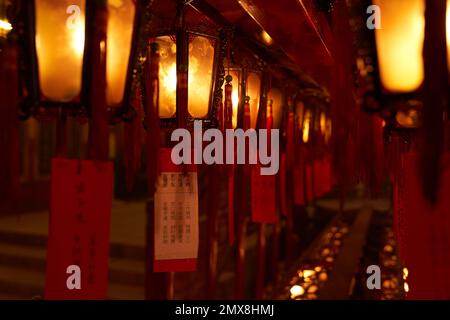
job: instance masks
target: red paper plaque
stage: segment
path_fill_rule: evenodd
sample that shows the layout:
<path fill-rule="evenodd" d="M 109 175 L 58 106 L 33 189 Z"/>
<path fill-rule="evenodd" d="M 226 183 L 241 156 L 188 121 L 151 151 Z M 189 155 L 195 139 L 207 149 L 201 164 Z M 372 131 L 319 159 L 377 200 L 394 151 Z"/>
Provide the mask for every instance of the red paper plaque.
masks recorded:
<path fill-rule="evenodd" d="M 251 189 L 252 221 L 256 223 L 261 223 L 274 224 L 277 222 L 275 189 L 276 183 L 276 175 L 260 175 L 260 165 L 256 165 L 252 166 L 251 179 Z"/>
<path fill-rule="evenodd" d="M 83 160 L 53 159 L 52 163 L 50 215 L 45 292 L 45 299 L 107 299 L 108 276 L 109 238 L 113 183 L 113 166 L 111 162 L 106 162 Z M 80 269 L 80 289 L 74 288 L 69 289 L 68 280 L 73 273 L 67 273 L 68 266 L 77 265 Z"/>
<path fill-rule="evenodd" d="M 195 165 L 190 165 L 178 166 L 173 164 L 170 157 L 171 149 L 160 149 L 160 164 L 161 172 L 158 178 L 157 189 L 155 193 L 155 249 L 154 272 L 184 272 L 195 271 L 198 253 L 199 234 L 198 205 L 198 196 L 197 173 Z"/>

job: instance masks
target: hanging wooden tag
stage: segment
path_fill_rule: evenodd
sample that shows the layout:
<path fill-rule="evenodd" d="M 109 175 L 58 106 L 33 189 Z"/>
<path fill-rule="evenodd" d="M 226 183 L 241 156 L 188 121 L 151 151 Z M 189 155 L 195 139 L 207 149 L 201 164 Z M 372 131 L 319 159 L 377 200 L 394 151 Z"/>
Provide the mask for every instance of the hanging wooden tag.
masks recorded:
<path fill-rule="evenodd" d="M 111 162 L 84 160 L 53 159 L 52 164 L 50 218 L 47 254 L 47 264 L 45 290 L 45 299 L 107 299 L 110 220 L 112 201 L 113 179 L 113 166 Z"/>
<path fill-rule="evenodd" d="M 155 249 L 154 272 L 187 272 L 196 270 L 199 238 L 198 199 L 197 170 L 195 165 L 184 165 L 178 166 L 172 163 L 171 158 L 171 149 L 160 149 L 160 166 L 161 170 L 158 180 L 155 196 Z"/>
<path fill-rule="evenodd" d="M 252 221 L 256 223 L 261 223 L 274 224 L 277 222 L 275 188 L 276 186 L 276 175 L 260 175 L 260 165 L 253 165 L 251 172 L 251 189 Z"/>

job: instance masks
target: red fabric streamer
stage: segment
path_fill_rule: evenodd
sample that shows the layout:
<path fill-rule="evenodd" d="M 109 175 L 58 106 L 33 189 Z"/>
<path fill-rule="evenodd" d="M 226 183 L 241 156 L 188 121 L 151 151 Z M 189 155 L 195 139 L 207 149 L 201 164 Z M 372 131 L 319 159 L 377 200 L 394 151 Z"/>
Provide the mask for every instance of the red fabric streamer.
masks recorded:
<path fill-rule="evenodd" d="M 86 45 L 90 48 L 90 55 L 88 58 L 92 64 L 92 72 L 90 76 L 91 81 L 90 86 L 91 97 L 90 106 L 89 137 L 88 155 L 90 159 L 107 161 L 109 150 L 109 117 L 107 105 L 106 88 L 106 57 L 107 39 L 106 35 L 107 31 L 108 11 L 106 4 L 102 4 L 95 2 L 88 2 L 87 5 L 91 5 L 95 8 L 94 11 L 93 21 L 91 21 L 90 29 L 92 33 Z"/>
<path fill-rule="evenodd" d="M 228 197 L 227 196 L 228 206 L 228 238 L 230 245 L 233 245 L 235 241 L 235 228 L 234 195 L 234 185 L 235 181 L 234 177 L 235 173 L 235 169 L 234 165 L 228 165 L 227 168 Z M 225 86 L 224 113 L 224 130 L 233 128 L 233 124 L 232 121 L 233 117 L 232 94 L 233 88 L 231 82 L 232 79 L 230 75 L 226 77 L 227 82 Z"/>
<path fill-rule="evenodd" d="M 444 111 L 448 111 L 448 96 L 449 94 L 448 85 L 447 46 L 446 29 L 446 12 L 447 0 L 426 0 L 425 21 L 425 34 L 423 54 L 424 59 L 424 79 L 423 88 L 424 102 L 420 149 L 421 160 L 421 164 L 420 168 L 423 191 L 426 197 L 433 205 L 437 200 L 437 194 L 439 189 L 440 177 L 440 168 L 439 164 L 444 145 L 444 128 L 443 115 Z"/>
<path fill-rule="evenodd" d="M 18 112 L 18 70 L 17 66 L 18 52 L 16 47 L 5 47 L 0 53 L 0 112 L 2 116 L 0 118 L 0 149 L 2 153 L 0 157 L 0 209 L 9 202 L 9 207 L 14 208 L 14 204 L 18 197 L 20 186 L 19 175 L 20 177 L 19 144 L 19 121 L 17 116 Z"/>
<path fill-rule="evenodd" d="M 357 177 L 357 172 L 355 168 L 357 153 L 357 128 L 359 109 L 356 104 L 354 97 L 353 63 L 354 63 L 352 48 L 352 33 L 349 24 L 349 13 L 346 1 L 337 1 L 333 13 L 333 31 L 334 37 L 333 50 L 334 64 L 332 69 L 331 102 L 331 107 L 333 122 L 333 131 L 332 135 L 333 151 L 333 159 L 334 171 L 337 175 L 336 180 L 344 194 L 356 181 Z"/>

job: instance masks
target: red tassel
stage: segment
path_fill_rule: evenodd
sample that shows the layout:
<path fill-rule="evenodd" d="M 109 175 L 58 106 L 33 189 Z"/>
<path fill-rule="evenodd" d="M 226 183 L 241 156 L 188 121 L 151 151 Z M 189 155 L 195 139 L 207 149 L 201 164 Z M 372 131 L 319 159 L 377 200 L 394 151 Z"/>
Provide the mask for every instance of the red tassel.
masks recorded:
<path fill-rule="evenodd" d="M 235 238 L 234 205 L 234 172 L 235 170 L 234 165 L 227 166 L 228 188 L 228 238 L 230 245 L 234 244 Z M 227 82 L 225 86 L 224 116 L 224 129 L 232 129 L 233 127 L 232 121 L 233 117 L 232 96 L 232 92 L 233 88 L 231 83 L 232 79 L 231 75 L 226 77 Z"/>
<path fill-rule="evenodd" d="M 448 111 L 448 78 L 447 55 L 446 30 L 446 10 L 447 0 L 427 0 L 425 14 L 425 33 L 424 48 L 423 52 L 424 56 L 424 85 L 423 83 L 424 102 L 422 140 L 420 145 L 421 161 L 420 166 L 423 191 L 428 201 L 433 204 L 437 201 L 437 195 L 439 188 L 441 170 L 439 164 L 440 159 L 443 148 L 443 136 L 444 132 L 443 117 L 444 111 Z"/>
<path fill-rule="evenodd" d="M 18 111 L 18 81 L 17 58 L 18 52 L 15 47 L 5 47 L 0 53 L 0 111 L 2 116 L 0 118 L 0 149 L 2 153 L 0 157 L 0 206 L 11 201 L 11 207 L 14 207 L 14 203 L 18 196 L 19 188 L 20 184 L 19 179 L 20 174 L 19 147 L 19 122 L 17 117 Z"/>
<path fill-rule="evenodd" d="M 338 1 L 333 12 L 334 53 L 334 63 L 332 72 L 331 101 L 331 107 L 333 119 L 333 147 L 334 169 L 337 174 L 336 179 L 342 191 L 342 196 L 356 181 L 356 172 L 355 168 L 357 151 L 357 143 L 356 142 L 358 121 L 354 120 L 358 118 L 359 109 L 356 104 L 353 93 L 353 68 L 352 35 L 349 24 L 349 15 L 346 1 Z"/>
<path fill-rule="evenodd" d="M 91 3 L 95 8 L 94 19 L 93 24 L 91 29 L 92 33 L 90 41 L 87 45 L 92 49 L 90 58 L 93 64 L 91 79 L 91 114 L 89 126 L 89 140 L 88 155 L 90 159 L 108 161 L 109 135 L 109 129 L 106 90 L 106 50 L 107 46 L 106 37 L 108 14 L 107 6 L 105 4 Z"/>

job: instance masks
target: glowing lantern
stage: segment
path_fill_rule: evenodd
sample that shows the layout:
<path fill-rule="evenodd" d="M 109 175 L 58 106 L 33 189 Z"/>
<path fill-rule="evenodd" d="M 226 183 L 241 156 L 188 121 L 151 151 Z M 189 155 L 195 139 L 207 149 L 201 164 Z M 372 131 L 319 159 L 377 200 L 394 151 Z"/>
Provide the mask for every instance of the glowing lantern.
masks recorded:
<path fill-rule="evenodd" d="M 9 1 L 5 0 L 0 0 L 0 39 L 5 38 L 8 34 L 13 28 L 9 20 L 8 21 L 7 11 L 10 5 Z"/>
<path fill-rule="evenodd" d="M 25 99 L 28 104 L 28 109 L 32 109 L 36 106 L 43 107 L 60 107 L 79 108 L 87 105 L 89 90 L 87 89 L 90 81 L 88 75 L 93 63 L 87 57 L 85 53 L 89 50 L 86 39 L 91 36 L 90 32 L 95 28 L 105 28 L 106 40 L 100 42 L 100 50 L 106 57 L 106 94 L 108 106 L 115 107 L 118 114 L 122 113 L 128 106 L 133 76 L 133 71 L 136 60 L 136 22 L 138 17 L 137 12 L 144 10 L 142 1 L 126 0 L 111 0 L 91 2 L 84 0 L 36 0 L 22 2 L 22 14 L 25 24 L 25 38 L 23 44 L 24 51 L 27 55 L 25 63 L 30 72 L 26 82 Z M 101 12 L 101 21 L 87 21 L 86 17 L 95 17 L 94 12 Z"/>
<path fill-rule="evenodd" d="M 159 90 L 157 105 L 162 123 L 172 124 L 178 122 L 178 126 L 184 126 L 188 124 L 192 124 L 193 120 L 201 120 L 205 122 L 211 122 L 216 120 L 217 102 L 215 98 L 217 81 L 217 67 L 219 60 L 223 63 L 223 55 L 219 54 L 219 45 L 221 38 L 217 26 L 199 11 L 193 8 L 189 1 L 178 1 L 167 4 L 170 6 L 176 5 L 176 15 L 167 21 L 177 21 L 175 25 L 160 24 L 156 23 L 152 29 L 150 42 L 158 44 L 159 52 L 158 84 Z M 161 14 L 170 14 L 167 10 Z"/>
<path fill-rule="evenodd" d="M 313 124 L 313 115 L 311 111 L 312 110 L 307 109 L 305 113 L 303 118 L 302 133 L 302 140 L 304 143 L 308 143 L 310 139 L 310 136 Z"/>
<path fill-rule="evenodd" d="M 381 80 L 383 85 L 384 89 L 391 93 L 408 93 L 416 91 L 421 85 L 424 79 L 424 68 L 422 54 L 424 40 L 425 22 L 424 14 L 425 8 L 425 0 L 374 0 L 374 4 L 380 6 L 382 17 L 382 27 L 376 30 L 376 38 Z M 447 41 L 449 60 L 450 62 L 450 0 L 447 2 Z"/>
<path fill-rule="evenodd" d="M 212 97 L 213 77 L 215 54 L 216 44 L 215 46 L 216 39 L 212 37 L 190 34 L 188 62 L 188 110 L 190 117 L 198 119 L 203 119 L 208 116 Z M 177 54 L 177 42 L 175 36 L 166 36 L 156 37 L 156 41 L 160 46 L 160 57 L 159 76 L 160 82 L 159 113 L 161 118 L 172 118 L 176 116 L 177 106 L 176 98 L 177 82 L 177 66 L 176 62 Z"/>

